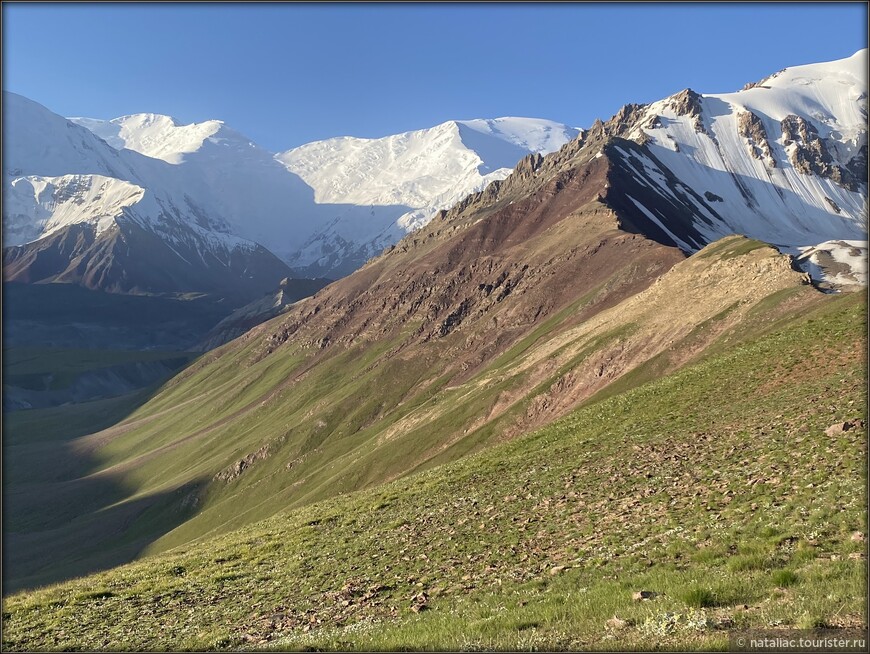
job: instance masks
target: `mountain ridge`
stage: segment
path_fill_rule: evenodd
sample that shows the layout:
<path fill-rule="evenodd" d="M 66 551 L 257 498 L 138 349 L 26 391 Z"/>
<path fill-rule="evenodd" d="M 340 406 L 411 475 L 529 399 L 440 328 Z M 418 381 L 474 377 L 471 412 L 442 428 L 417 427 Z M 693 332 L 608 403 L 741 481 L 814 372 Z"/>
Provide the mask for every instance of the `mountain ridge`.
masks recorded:
<path fill-rule="evenodd" d="M 222 122 L 213 120 L 185 125 L 170 117 L 156 114 L 133 114 L 108 121 L 86 118 L 62 119 L 40 105 L 15 94 L 6 94 L 7 120 L 19 125 L 40 124 L 39 129 L 19 129 L 7 156 L 6 187 L 16 206 L 4 213 L 8 244 L 27 248 L 38 238 L 77 222 L 95 222 L 100 233 L 121 211 L 104 203 L 84 206 L 77 200 L 57 214 L 54 203 L 29 188 L 51 186 L 62 195 L 75 195 L 69 175 L 104 175 L 122 190 L 127 183 L 138 186 L 167 206 L 158 208 L 131 200 L 131 211 L 147 226 L 168 221 L 183 232 L 191 223 L 223 235 L 252 242 L 246 247 L 268 243 L 268 249 L 301 276 L 340 276 L 348 273 L 428 217 L 432 210 L 419 211 L 434 193 L 415 193 L 411 208 L 397 196 L 382 198 L 393 205 L 383 205 L 367 200 L 364 205 L 341 202 L 315 202 L 315 191 L 274 156 Z M 444 179 L 438 192 L 449 196 L 432 199 L 438 207 L 449 205 L 453 199 L 485 184 L 489 178 L 474 174 L 472 181 Z M 460 142 L 455 147 L 436 153 L 435 168 L 442 168 L 458 157 L 486 165 L 480 157 Z M 557 124 L 546 121 L 533 122 L 541 144 L 559 143 Z M 288 267 L 273 280 L 271 287 L 292 271 Z M 399 219 L 411 210 L 417 211 L 413 219 Z M 76 134 L 79 139 L 72 143 L 65 134 Z M 516 141 L 517 125 L 508 135 Z M 495 174 L 503 176 L 510 171 L 499 168 Z M 425 173 L 405 170 L 405 176 Z M 234 250 L 242 241 L 226 244 Z M 510 148 L 520 147 L 492 138 Z M 510 150 L 519 156 L 526 151 Z"/>
<path fill-rule="evenodd" d="M 517 160 L 528 154 L 546 154 L 595 130 L 600 120 L 587 132 L 542 119 L 511 117 L 448 121 L 434 127 L 375 139 L 336 137 L 272 155 L 219 120 L 183 125 L 171 117 L 154 114 L 133 114 L 108 121 L 72 118 L 125 149 L 84 146 L 100 151 L 97 163 L 71 165 L 65 153 L 52 166 L 11 164 L 8 175 L 25 170 L 46 177 L 38 183 L 67 187 L 69 174 L 101 174 L 152 190 L 161 186 L 172 190 L 161 195 L 190 222 L 206 220 L 207 228 L 263 244 L 299 276 L 341 277 L 464 198 L 509 175 Z M 862 79 L 868 53 L 864 49 L 843 60 L 787 68 L 735 93 L 701 94 L 688 89 L 647 105 L 625 105 L 610 123 L 622 137 L 645 148 L 648 156 L 637 153 L 626 161 L 627 179 L 652 177 L 639 183 L 663 193 L 660 177 L 671 177 L 710 196 L 685 200 L 699 231 L 689 248 L 736 231 L 771 242 L 794 256 L 831 239 L 854 241 L 866 239 L 866 80 Z M 40 214 L 52 209 L 37 197 L 38 208 L 31 208 L 24 180 L 12 179 L 17 213 L 3 217 L 14 244 L 21 245 L 39 235 Z M 63 129 L 57 116 L 51 129 L 24 136 L 35 142 Z M 68 208 L 66 213 L 79 211 L 81 221 L 109 208 Z M 184 190 L 168 181 L 184 169 Z M 27 160 L 13 140 L 10 158 Z M 729 214 L 722 229 L 713 228 L 723 210 Z M 788 216 L 788 223 L 772 224 L 771 215 Z M 633 196 L 634 212 L 650 211 Z M 50 153 L 52 143 L 40 149 Z"/>

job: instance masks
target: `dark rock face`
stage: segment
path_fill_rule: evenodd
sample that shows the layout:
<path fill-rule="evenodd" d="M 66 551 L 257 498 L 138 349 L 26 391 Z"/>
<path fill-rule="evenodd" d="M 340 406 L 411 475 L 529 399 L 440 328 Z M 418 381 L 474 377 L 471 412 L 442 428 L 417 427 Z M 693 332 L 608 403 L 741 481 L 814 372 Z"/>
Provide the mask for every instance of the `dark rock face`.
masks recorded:
<path fill-rule="evenodd" d="M 829 205 L 835 213 L 839 214 L 841 213 L 841 209 L 837 203 L 829 197 L 825 196 L 825 198 L 824 198 Z"/>
<path fill-rule="evenodd" d="M 766 161 L 769 167 L 776 168 L 776 162 L 772 155 L 771 149 L 765 129 L 762 121 L 757 115 L 750 111 L 738 112 L 737 122 L 739 135 L 747 139 L 748 151 L 751 156 L 756 159 Z"/>
<path fill-rule="evenodd" d="M 664 165 L 647 148 L 632 141 L 613 139 L 605 147 L 604 152 L 611 165 L 608 175 L 608 185 L 603 197 L 604 203 L 613 209 L 619 217 L 620 228 L 633 233 L 641 234 L 660 243 L 682 247 L 672 236 L 692 248 L 700 248 L 707 243 L 697 224 L 706 220 L 697 213 L 696 205 L 704 206 L 712 216 L 718 216 L 716 209 L 709 204 L 710 199 L 682 185 Z M 637 179 L 634 170 L 643 170 L 641 159 L 652 162 L 664 176 L 673 190 L 673 196 L 664 197 L 655 191 L 653 186 Z M 654 221 L 647 212 L 655 216 Z"/>
<path fill-rule="evenodd" d="M 867 145 L 865 142 L 861 147 L 858 152 L 845 166 L 848 176 L 846 176 L 847 182 L 847 189 L 855 191 L 859 190 L 866 185 L 868 176 L 867 157 Z"/>
<path fill-rule="evenodd" d="M 98 234 L 92 225 L 82 224 L 72 225 L 33 242 L 4 249 L 4 281 L 32 283 L 59 282 L 76 284 L 86 288 L 119 293 L 175 294 L 180 293 L 208 293 L 230 298 L 235 302 L 246 302 L 275 287 L 280 280 L 289 274 L 288 267 L 264 248 L 220 250 L 211 247 L 199 240 L 194 232 L 177 234 L 172 248 L 156 233 L 143 228 L 136 221 L 120 219 L 115 226 Z"/>
<path fill-rule="evenodd" d="M 650 119 L 644 127 L 647 129 L 656 129 L 662 127 L 661 119 L 659 115 L 654 115 Z"/>
<path fill-rule="evenodd" d="M 701 133 L 706 133 L 703 123 L 702 116 L 701 96 L 691 89 L 687 88 L 672 97 L 670 104 L 671 108 L 680 116 L 689 116 L 693 118 L 693 125 L 696 132 Z"/>
<path fill-rule="evenodd" d="M 804 174 L 815 174 L 829 179 L 852 191 L 857 191 L 862 183 L 866 181 L 866 143 L 845 169 L 835 162 L 825 141 L 819 135 L 814 125 L 800 116 L 790 115 L 781 121 L 784 147 L 794 146 L 790 153 L 790 160 L 795 169 Z"/>

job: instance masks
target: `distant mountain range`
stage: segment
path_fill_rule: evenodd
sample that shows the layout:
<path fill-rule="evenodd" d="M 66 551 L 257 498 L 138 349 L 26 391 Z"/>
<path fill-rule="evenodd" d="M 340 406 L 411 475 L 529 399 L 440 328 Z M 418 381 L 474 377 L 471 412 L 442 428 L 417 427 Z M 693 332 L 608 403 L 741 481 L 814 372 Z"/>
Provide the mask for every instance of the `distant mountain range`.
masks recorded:
<path fill-rule="evenodd" d="M 4 164 L 5 222 L 5 279 L 16 281 L 71 281 L 92 288 L 121 292 L 221 292 L 250 298 L 274 289 L 283 277 L 337 277 L 347 274 L 446 207 L 495 179 L 505 178 L 517 161 L 530 152 L 550 152 L 577 135 L 578 131 L 550 121 L 534 119 L 503 119 L 445 123 L 430 129 L 377 139 L 332 139 L 273 155 L 217 120 L 183 126 L 169 116 L 139 114 L 106 121 L 84 118 L 66 119 L 19 95 L 4 93 L 5 117 L 8 135 Z"/>
<path fill-rule="evenodd" d="M 601 149 L 613 166 L 623 224 L 691 252 L 724 235 L 738 233 L 763 240 L 796 257 L 799 264 L 822 283 L 866 283 L 866 197 L 867 134 L 866 49 L 840 61 L 789 68 L 734 93 L 702 95 L 688 89 L 650 105 L 626 105 L 605 127 L 600 121 L 585 131 L 542 119 L 522 118 L 458 121 L 378 139 L 333 138 L 273 155 L 218 120 L 186 125 L 163 115 L 139 114 L 108 120 L 62 117 L 21 96 L 4 92 L 4 279 L 27 282 L 61 281 L 116 292 L 224 294 L 239 305 L 275 291 L 281 279 L 342 277 L 465 198 L 508 176 L 518 161 L 532 154 L 526 167 L 535 175 L 543 155 L 561 149 L 568 153 L 601 136 L 619 136 L 625 143 Z"/>

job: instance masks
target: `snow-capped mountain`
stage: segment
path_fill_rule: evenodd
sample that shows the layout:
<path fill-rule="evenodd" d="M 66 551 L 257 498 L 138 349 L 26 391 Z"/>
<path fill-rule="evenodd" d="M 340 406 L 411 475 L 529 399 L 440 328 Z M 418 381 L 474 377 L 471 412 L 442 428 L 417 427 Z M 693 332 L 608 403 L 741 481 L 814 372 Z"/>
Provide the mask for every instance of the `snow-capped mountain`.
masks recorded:
<path fill-rule="evenodd" d="M 313 188 L 317 202 L 366 207 L 369 216 L 364 218 L 351 212 L 337 213 L 324 229 L 313 235 L 292 261 L 293 265 L 329 274 L 331 270 L 349 272 L 406 234 L 426 224 L 438 210 L 448 208 L 471 193 L 479 191 L 492 181 L 506 178 L 520 159 L 531 153 L 548 154 L 578 136 L 581 131 L 552 121 L 530 118 L 503 117 L 489 120 L 449 121 L 429 129 L 413 131 L 377 139 L 342 137 L 312 143 L 278 154 L 276 158 Z"/>
<path fill-rule="evenodd" d="M 867 49 L 844 60 L 788 68 L 734 93 L 702 95 L 689 89 L 647 106 L 626 105 L 612 121 L 610 133 L 627 141 L 608 144 L 608 153 L 620 171 L 621 210 L 689 253 L 729 233 L 740 233 L 772 244 L 793 256 L 832 240 L 848 241 L 850 251 L 867 253 Z M 825 278 L 821 268 L 806 266 L 816 278 Z"/>
<path fill-rule="evenodd" d="M 31 281 L 55 278 L 92 284 L 110 283 L 112 290 L 165 290 L 187 275 L 202 284 L 206 275 L 184 269 L 223 264 L 222 278 L 240 275 L 248 286 L 271 289 L 294 268 L 306 277 L 345 275 L 431 217 L 434 212 L 508 174 L 515 163 L 528 153 L 555 150 L 578 131 L 549 121 L 533 119 L 452 122 L 430 129 L 375 140 L 343 139 L 311 144 L 276 156 L 218 120 L 185 125 L 166 115 L 136 114 L 107 121 L 88 118 L 66 119 L 23 97 L 7 92 L 4 97 L 8 138 L 4 169 L 5 246 L 16 246 L 5 253 L 5 278 Z M 123 275 L 119 267 L 133 265 L 129 244 L 147 242 L 162 253 L 144 281 L 141 274 Z M 124 245 L 96 245 L 135 225 L 137 237 L 127 234 Z M 105 275 L 106 262 L 96 262 L 94 251 L 113 251 L 113 274 Z M 257 268 L 273 280 L 266 285 L 250 281 Z M 76 245 L 62 232 L 76 224 Z M 261 266 L 243 264 L 255 252 Z M 329 177 L 337 183 L 326 189 Z"/>
<path fill-rule="evenodd" d="M 59 280 L 121 292 L 171 292 L 200 291 L 219 292 L 244 298 L 270 288 L 288 273 L 288 268 L 267 249 L 236 234 L 222 214 L 209 201 L 208 186 L 198 176 L 179 174 L 171 164 L 128 150 L 116 150 L 88 130 L 53 113 L 35 102 L 11 93 L 4 93 L 4 257 L 4 279 L 16 281 Z"/>
<path fill-rule="evenodd" d="M 219 121 L 182 125 L 170 117 L 151 114 L 138 114 L 105 121 L 86 118 L 69 119 L 93 131 L 113 147 L 124 148 L 171 163 L 206 182 L 214 210 L 226 216 L 236 234 L 261 243 L 269 243 L 270 250 L 299 271 L 309 275 L 343 276 L 426 222 L 440 209 L 446 208 L 495 179 L 504 179 L 523 155 L 551 152 L 578 135 L 579 131 L 551 121 L 529 118 L 502 118 L 491 120 L 451 121 L 432 128 L 375 139 L 344 137 L 315 142 L 273 156 Z"/>
<path fill-rule="evenodd" d="M 289 173 L 273 154 L 259 147 L 246 137 L 217 120 L 185 125 L 170 117 L 153 114 L 137 114 L 106 121 L 83 118 L 70 118 L 71 122 L 84 126 L 114 147 L 134 152 L 169 164 L 175 178 L 196 181 L 196 192 L 191 194 L 207 214 L 222 216 L 231 231 L 242 238 L 269 245 L 270 251 L 285 260 L 290 258 L 313 230 L 319 228 L 325 219 L 324 209 L 315 205 L 313 191 L 297 176 Z"/>
<path fill-rule="evenodd" d="M 793 246 L 826 240 L 831 231 L 840 231 L 840 237 L 858 238 L 866 229 L 866 172 L 867 132 L 867 50 L 862 50 L 846 60 L 788 68 L 736 93 L 699 95 L 689 89 L 641 110 L 627 138 L 645 144 L 654 157 L 684 185 L 718 198 L 708 201 L 728 221 L 720 226 L 710 212 L 699 206 L 697 228 L 707 242 L 722 235 L 723 228 L 778 245 Z M 652 161 L 637 159 L 646 179 L 664 173 Z"/>
<path fill-rule="evenodd" d="M 310 276 L 337 277 L 348 273 L 461 199 L 509 176 L 517 160 L 558 152 L 573 152 L 599 141 L 613 169 L 609 183 L 620 186 L 610 199 L 627 229 L 636 226 L 689 252 L 734 231 L 768 242 L 796 256 L 829 241 L 848 242 L 851 253 L 866 239 L 867 50 L 844 60 L 789 68 L 734 93 L 700 94 L 688 89 L 650 105 L 627 105 L 611 120 L 582 131 L 543 119 L 521 118 L 456 121 L 379 139 L 333 138 L 273 155 L 218 120 L 185 125 L 167 116 L 140 113 L 107 121 L 84 118 L 65 119 L 20 96 L 5 93 L 4 213 L 5 245 L 20 246 L 5 252 L 6 278 L 84 280 L 93 285 L 112 279 L 116 289 L 168 288 L 191 276 L 206 279 L 204 268 L 221 268 L 221 284 L 232 278 L 262 290 L 259 274 L 272 279 L 270 289 L 291 270 Z M 815 276 L 824 276 L 824 265 L 805 263 Z M 146 242 L 161 255 L 139 255 Z M 111 267 L 99 260 L 111 251 Z"/>

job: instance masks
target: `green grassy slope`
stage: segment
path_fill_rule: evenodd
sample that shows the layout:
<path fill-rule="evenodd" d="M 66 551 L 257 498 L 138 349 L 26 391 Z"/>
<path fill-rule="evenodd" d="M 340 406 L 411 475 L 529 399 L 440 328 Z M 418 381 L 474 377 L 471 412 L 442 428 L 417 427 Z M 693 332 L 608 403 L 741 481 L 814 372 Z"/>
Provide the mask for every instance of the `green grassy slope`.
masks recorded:
<path fill-rule="evenodd" d="M 684 365 L 718 343 L 729 345 L 823 301 L 825 297 L 799 282 L 800 278 L 772 248 L 745 248 L 745 239 L 735 237 L 715 245 L 717 256 L 698 255 L 676 265 L 653 286 L 598 312 L 590 309 L 633 275 L 631 262 L 507 344 L 474 367 L 462 369 L 467 343 L 491 333 L 487 317 L 443 338 L 416 344 L 417 322 L 382 337 L 324 349 L 308 347 L 303 339 L 289 340 L 277 350 L 264 355 L 265 336 L 279 328 L 282 319 L 201 358 L 123 420 L 103 431 L 64 442 L 60 471 L 36 453 L 21 450 L 19 475 L 9 490 L 12 530 L 9 589 L 31 587 L 100 568 L 101 554 L 109 565 L 141 553 L 153 553 L 220 534 L 294 507 L 379 484 L 462 457 L 545 424 L 616 383 L 622 391 Z M 502 317 L 511 311 L 510 298 L 499 305 Z M 44 469 L 55 471 L 45 480 Z"/>
<path fill-rule="evenodd" d="M 262 647 L 295 649 L 520 648 L 726 647 L 729 630 L 748 627 L 866 626 L 864 543 L 865 526 L 866 432 L 863 428 L 828 436 L 824 429 L 838 420 L 866 417 L 866 304 L 862 296 L 825 297 L 797 318 L 767 325 L 759 334 L 734 333 L 718 341 L 721 351 L 667 376 L 587 404 L 549 427 L 461 459 L 372 489 L 332 497 L 216 537 L 204 537 L 165 553 L 79 580 L 4 599 L 3 649 L 76 649 L 139 650 Z M 237 404 L 245 401 L 244 391 L 210 380 Z M 633 591 L 653 591 L 652 600 L 632 601 Z"/>

